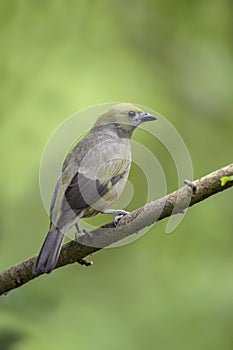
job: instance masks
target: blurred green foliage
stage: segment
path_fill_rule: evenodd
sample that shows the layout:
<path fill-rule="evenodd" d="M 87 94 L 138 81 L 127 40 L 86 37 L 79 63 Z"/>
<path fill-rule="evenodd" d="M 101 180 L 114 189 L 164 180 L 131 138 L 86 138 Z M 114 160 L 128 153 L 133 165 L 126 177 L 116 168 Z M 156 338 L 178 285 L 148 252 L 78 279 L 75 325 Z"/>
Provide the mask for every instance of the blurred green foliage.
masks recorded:
<path fill-rule="evenodd" d="M 233 119 L 232 92 L 233 46 L 232 42 L 233 24 L 232 19 L 233 3 L 229 0 L 170 1 L 154 0 L 118 1 L 96 0 L 4 1 L 0 1 L 0 29 L 1 47 L 0 60 L 1 112 L 0 117 L 1 167 L 0 238 L 1 270 L 36 253 L 39 249 L 48 226 L 48 219 L 41 202 L 38 181 L 38 171 L 43 148 L 54 129 L 71 114 L 92 105 L 113 101 L 128 101 L 151 107 L 167 117 L 182 135 L 192 157 L 196 178 L 232 162 L 232 141 Z M 182 222 L 172 235 L 164 235 L 166 222 L 159 223 L 146 235 L 135 243 L 116 249 L 107 249 L 93 256 L 94 266 L 88 269 L 78 266 L 70 266 L 38 279 L 0 299 L 0 346 L 1 350 L 72 349 L 130 349 L 196 350 L 233 349 L 232 327 L 233 321 L 233 243 L 232 190 L 228 190 L 190 209 Z M 168 190 L 176 190 L 176 172 L 167 152 L 157 143 L 154 152 L 162 164 L 168 180 Z M 131 175 L 140 186 L 141 175 L 134 166 Z M 131 209 L 140 205 L 140 198 L 136 197 Z M 140 137 L 140 132 L 136 132 L 134 138 Z M 144 136 L 144 144 L 150 141 Z"/>

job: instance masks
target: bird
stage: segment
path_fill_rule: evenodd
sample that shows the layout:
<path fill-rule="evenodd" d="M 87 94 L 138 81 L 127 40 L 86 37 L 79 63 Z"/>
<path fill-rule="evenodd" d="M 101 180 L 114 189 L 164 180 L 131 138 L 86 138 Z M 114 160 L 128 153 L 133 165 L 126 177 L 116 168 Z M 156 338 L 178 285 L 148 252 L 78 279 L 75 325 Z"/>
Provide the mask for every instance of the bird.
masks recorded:
<path fill-rule="evenodd" d="M 82 218 L 91 217 L 99 213 L 103 213 L 118 214 L 117 219 L 128 212 L 115 209 L 108 209 L 118 198 L 122 192 L 127 181 L 130 169 L 131 161 L 131 144 L 130 140 L 133 132 L 141 123 L 156 120 L 157 117 L 130 103 L 118 103 L 113 105 L 98 118 L 93 126 L 89 131 L 74 147 L 68 154 L 65 159 L 52 196 L 50 208 L 50 227 L 32 270 L 33 274 L 44 273 L 50 273 L 56 267 L 65 235 L 74 225 L 77 231 L 76 238 L 84 232 L 79 228 L 78 221 Z"/>

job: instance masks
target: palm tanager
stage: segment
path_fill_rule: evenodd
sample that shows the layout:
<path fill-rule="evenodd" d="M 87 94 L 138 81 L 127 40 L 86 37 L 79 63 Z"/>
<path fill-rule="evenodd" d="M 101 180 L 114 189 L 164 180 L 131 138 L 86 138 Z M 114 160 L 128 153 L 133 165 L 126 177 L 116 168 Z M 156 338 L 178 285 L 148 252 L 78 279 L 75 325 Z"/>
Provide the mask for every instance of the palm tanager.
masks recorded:
<path fill-rule="evenodd" d="M 70 152 L 65 159 L 53 193 L 50 209 L 50 228 L 33 268 L 33 273 L 50 273 L 56 266 L 65 235 L 71 227 L 75 225 L 77 229 L 77 235 L 81 235 L 82 233 L 78 226 L 78 220 L 82 218 L 94 216 L 98 213 L 110 213 L 123 215 L 128 213 L 122 210 L 107 209 L 116 201 L 122 192 L 127 180 L 131 163 L 131 148 L 130 139 L 135 128 L 142 123 L 148 121 L 156 120 L 156 117 L 129 103 L 120 103 L 113 106 L 100 116 L 85 137 L 80 140 Z"/>

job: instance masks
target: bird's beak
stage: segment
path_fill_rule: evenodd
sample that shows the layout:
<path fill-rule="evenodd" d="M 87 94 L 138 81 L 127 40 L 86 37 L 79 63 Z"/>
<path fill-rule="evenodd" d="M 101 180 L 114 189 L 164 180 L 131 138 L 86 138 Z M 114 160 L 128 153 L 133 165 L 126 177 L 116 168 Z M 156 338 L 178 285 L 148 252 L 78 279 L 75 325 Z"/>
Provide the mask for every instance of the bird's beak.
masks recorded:
<path fill-rule="evenodd" d="M 142 112 L 141 114 L 140 112 L 140 119 L 141 123 L 143 122 L 157 120 L 157 119 L 158 118 L 153 115 L 146 112 Z"/>

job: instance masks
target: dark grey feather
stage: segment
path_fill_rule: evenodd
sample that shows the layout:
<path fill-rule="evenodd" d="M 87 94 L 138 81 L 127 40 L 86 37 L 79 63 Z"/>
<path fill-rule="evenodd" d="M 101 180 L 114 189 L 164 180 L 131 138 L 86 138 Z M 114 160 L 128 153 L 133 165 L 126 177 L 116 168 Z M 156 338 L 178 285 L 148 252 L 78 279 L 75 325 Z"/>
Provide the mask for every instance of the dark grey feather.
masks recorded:
<path fill-rule="evenodd" d="M 46 237 L 42 247 L 40 251 L 36 262 L 33 268 L 33 273 L 35 274 L 41 272 L 46 273 L 50 273 L 55 267 L 57 263 L 61 248 L 64 237 L 64 236 L 60 231 L 56 230 L 52 230 L 50 231 L 49 231 Z"/>
<path fill-rule="evenodd" d="M 73 178 L 70 184 L 65 192 L 65 196 L 68 203 L 71 209 L 78 215 L 83 209 L 88 207 L 95 203 L 99 198 L 104 196 L 109 190 L 109 183 L 113 186 L 129 171 L 127 169 L 121 173 L 116 175 L 111 178 L 105 184 L 101 184 L 99 180 L 93 180 L 86 177 L 81 173 L 77 172 Z"/>

